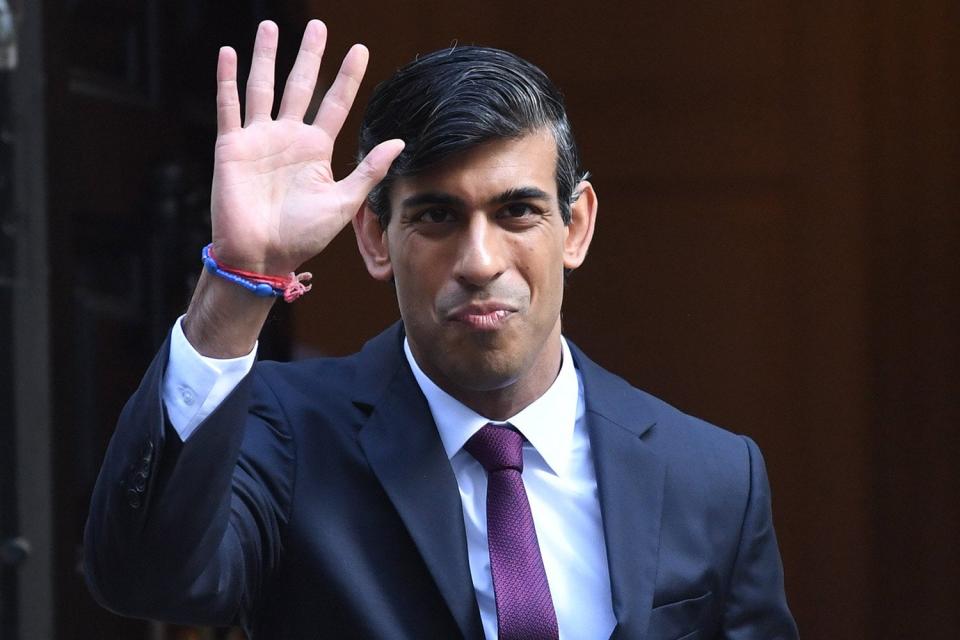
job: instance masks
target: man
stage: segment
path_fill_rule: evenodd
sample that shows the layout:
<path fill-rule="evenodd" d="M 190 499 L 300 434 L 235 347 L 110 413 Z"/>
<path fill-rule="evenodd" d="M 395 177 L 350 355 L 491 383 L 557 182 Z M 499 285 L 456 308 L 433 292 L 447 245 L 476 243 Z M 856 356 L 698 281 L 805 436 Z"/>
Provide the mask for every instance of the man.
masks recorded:
<path fill-rule="evenodd" d="M 377 88 L 364 117 L 358 168 L 341 182 L 333 181 L 329 158 L 364 71 L 367 51 L 356 45 L 347 55 L 312 124 L 304 124 L 327 34 L 321 22 L 309 23 L 275 120 L 271 118 L 277 27 L 261 24 L 247 86 L 246 119 L 241 124 L 234 51 L 222 49 L 218 66 L 218 135 L 212 196 L 213 252 L 190 305 L 121 416 L 94 493 L 85 538 L 85 567 L 91 590 L 104 605 L 124 614 L 193 623 L 240 624 L 256 638 L 796 638 L 786 603 L 762 457 L 753 443 L 678 412 L 600 368 L 561 336 L 560 313 L 566 272 L 582 264 L 592 237 L 598 202 L 593 189 L 580 175 L 575 145 L 558 91 L 538 68 L 503 51 L 466 47 L 422 56 Z M 351 220 L 370 275 L 394 284 L 402 320 L 349 358 L 251 366 L 256 339 L 273 301 L 245 290 L 263 274 L 287 274 L 316 254 Z"/>

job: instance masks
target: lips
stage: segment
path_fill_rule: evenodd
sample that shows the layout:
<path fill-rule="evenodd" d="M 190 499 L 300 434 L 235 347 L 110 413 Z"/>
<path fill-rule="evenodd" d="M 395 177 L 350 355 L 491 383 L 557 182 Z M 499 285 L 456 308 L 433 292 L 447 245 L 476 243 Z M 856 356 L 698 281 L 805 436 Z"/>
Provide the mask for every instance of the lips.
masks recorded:
<path fill-rule="evenodd" d="M 485 331 L 496 330 L 503 326 L 516 309 L 504 303 L 487 302 L 470 304 L 456 308 L 447 315 L 447 320 L 460 323 L 472 329 Z"/>

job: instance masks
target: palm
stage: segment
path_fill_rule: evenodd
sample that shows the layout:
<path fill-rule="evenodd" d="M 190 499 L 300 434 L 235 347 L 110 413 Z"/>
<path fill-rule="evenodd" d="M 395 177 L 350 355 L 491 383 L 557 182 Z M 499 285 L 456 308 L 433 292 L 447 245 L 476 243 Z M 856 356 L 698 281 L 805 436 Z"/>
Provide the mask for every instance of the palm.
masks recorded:
<path fill-rule="evenodd" d="M 290 74 L 277 119 L 269 117 L 273 101 L 273 62 L 276 46 L 276 29 L 267 24 L 258 33 L 248 86 L 245 126 L 241 127 L 235 79 L 236 60 L 230 49 L 222 53 L 218 70 L 218 128 L 212 196 L 213 239 L 218 255 L 225 263 L 273 273 L 289 272 L 324 249 L 357 211 L 369 190 L 381 179 L 402 146 L 393 140 L 373 150 L 355 172 L 340 182 L 334 181 L 330 163 L 334 142 L 355 95 L 366 64 L 366 50 L 359 46 L 350 50 L 312 125 L 303 122 L 303 115 L 311 98 L 325 39 L 322 23 L 309 24 L 297 60 Z"/>
<path fill-rule="evenodd" d="M 339 231 L 354 212 L 346 209 L 331 174 L 329 159 L 332 143 L 323 132 L 305 124 L 287 121 L 261 123 L 221 136 L 217 143 L 213 189 L 214 239 L 226 254 L 256 256 L 258 252 L 289 259 L 293 268 L 319 251 Z"/>

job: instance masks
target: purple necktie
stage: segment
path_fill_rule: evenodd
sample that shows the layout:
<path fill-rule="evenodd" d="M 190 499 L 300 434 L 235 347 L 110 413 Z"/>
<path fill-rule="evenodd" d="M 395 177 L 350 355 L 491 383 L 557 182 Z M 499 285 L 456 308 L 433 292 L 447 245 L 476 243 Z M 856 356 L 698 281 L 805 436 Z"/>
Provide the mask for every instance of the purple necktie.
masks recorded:
<path fill-rule="evenodd" d="M 497 612 L 499 640 L 558 640 L 558 624 L 541 556 L 531 510 L 521 475 L 523 467 L 522 449 L 523 436 L 509 427 L 487 424 L 471 437 L 464 447 L 485 469 L 488 475 L 487 502 L 487 527 L 489 552 Z"/>

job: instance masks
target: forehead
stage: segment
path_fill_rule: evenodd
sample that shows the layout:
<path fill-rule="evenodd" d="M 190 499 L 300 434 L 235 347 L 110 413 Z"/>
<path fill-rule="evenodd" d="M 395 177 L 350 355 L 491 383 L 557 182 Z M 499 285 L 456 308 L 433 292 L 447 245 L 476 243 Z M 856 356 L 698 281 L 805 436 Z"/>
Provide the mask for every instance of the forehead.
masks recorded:
<path fill-rule="evenodd" d="M 540 130 L 515 139 L 498 139 L 486 142 L 450 157 L 434 168 L 421 174 L 397 178 L 391 189 L 391 208 L 410 196 L 426 192 L 434 192 L 454 195 L 468 202 L 484 202 L 488 197 L 519 187 L 536 187 L 552 196 L 556 201 L 556 179 L 557 149 L 552 133 L 546 130 Z"/>

